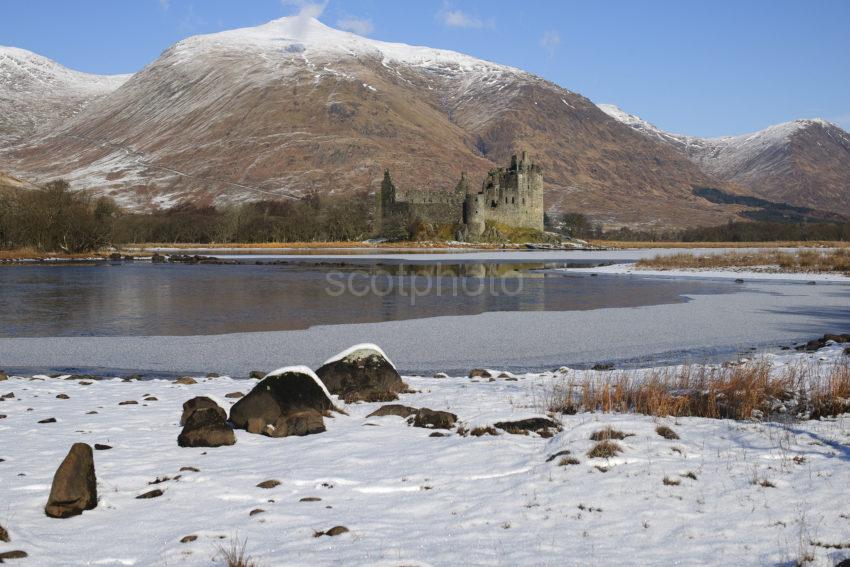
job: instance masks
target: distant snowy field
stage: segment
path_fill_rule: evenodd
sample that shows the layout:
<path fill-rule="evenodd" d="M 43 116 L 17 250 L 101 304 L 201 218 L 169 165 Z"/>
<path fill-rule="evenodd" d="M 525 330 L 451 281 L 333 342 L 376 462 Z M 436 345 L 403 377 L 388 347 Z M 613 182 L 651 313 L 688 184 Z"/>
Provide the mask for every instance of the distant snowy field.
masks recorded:
<path fill-rule="evenodd" d="M 247 392 L 256 382 L 220 377 L 185 386 L 162 380 L 129 382 L 113 379 L 82 385 L 75 380 L 14 378 L 0 383 L 0 395 L 15 392 L 0 407 L 0 501 L 0 524 L 9 531 L 11 543 L 0 543 L 0 552 L 21 548 L 30 555 L 20 565 L 222 565 L 217 549 L 234 538 L 247 539 L 247 550 L 263 565 L 790 565 L 802 556 L 813 555 L 813 565 L 833 565 L 850 554 L 850 417 L 785 424 L 702 419 L 658 419 L 635 415 L 587 413 L 559 417 L 565 429 L 551 438 L 518 435 L 429 437 L 430 430 L 410 427 L 399 417 L 365 418 L 381 404 L 344 405 L 347 414 L 326 420 L 327 433 L 276 439 L 236 431 L 237 445 L 213 449 L 177 447 L 181 403 L 197 395 L 211 395 L 229 407 L 228 392 Z M 417 393 L 402 395 L 402 404 L 454 412 L 468 427 L 541 415 L 542 391 L 565 376 L 556 372 L 477 381 L 466 378 L 404 377 Z M 96 509 L 66 520 L 46 518 L 43 511 L 54 472 L 73 442 L 111 444 L 112 450 L 94 451 L 100 501 Z M 587 458 L 591 433 L 608 425 L 634 435 L 620 442 L 625 452 L 611 460 Z M 768 356 L 776 367 L 794 363 L 827 364 L 845 355 L 835 345 L 815 353 Z M 151 480 L 178 476 L 155 486 L 165 491 L 160 498 L 140 500 L 134 497 L 152 489 Z M 546 458 L 567 449 L 580 463 L 564 467 Z M 344 525 L 351 531 L 335 537 L 314 537 L 314 531 Z M 654 432 L 659 423 L 671 426 L 681 438 L 668 441 Z M 268 478 L 282 483 L 268 491 L 255 486 Z M 184 465 L 198 468 L 200 472 L 179 472 Z M 186 535 L 199 536 L 192 543 L 179 542 Z M 319 497 L 322 501 L 300 502 L 303 497 Z M 51 416 L 57 423 L 38 424 Z M 118 405 L 134 399 L 139 405 Z"/>

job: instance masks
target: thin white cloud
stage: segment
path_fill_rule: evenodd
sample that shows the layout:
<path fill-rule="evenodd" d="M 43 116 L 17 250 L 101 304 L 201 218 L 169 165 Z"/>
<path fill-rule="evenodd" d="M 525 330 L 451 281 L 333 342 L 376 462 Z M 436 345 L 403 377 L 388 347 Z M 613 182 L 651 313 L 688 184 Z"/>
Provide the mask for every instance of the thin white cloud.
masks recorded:
<path fill-rule="evenodd" d="M 547 51 L 550 57 L 554 56 L 554 54 L 561 42 L 560 34 L 558 32 L 549 30 L 544 32 L 539 41 L 539 45 Z"/>
<path fill-rule="evenodd" d="M 301 18 L 319 18 L 324 11 L 328 3 L 328 0 L 318 2 L 307 0 L 280 0 L 284 7 L 297 9 L 296 15 Z"/>
<path fill-rule="evenodd" d="M 494 19 L 483 20 L 477 16 L 469 14 L 459 9 L 455 9 L 447 1 L 436 14 L 437 20 L 447 27 L 472 29 L 491 28 L 495 27 Z"/>
<path fill-rule="evenodd" d="M 170 0 L 158 0 L 158 2 L 159 6 L 162 11 L 166 12 L 169 10 L 170 6 Z"/>
<path fill-rule="evenodd" d="M 349 31 L 362 36 L 367 36 L 374 31 L 374 26 L 371 18 L 360 18 L 352 16 L 348 16 L 340 19 L 336 22 L 339 29 Z"/>

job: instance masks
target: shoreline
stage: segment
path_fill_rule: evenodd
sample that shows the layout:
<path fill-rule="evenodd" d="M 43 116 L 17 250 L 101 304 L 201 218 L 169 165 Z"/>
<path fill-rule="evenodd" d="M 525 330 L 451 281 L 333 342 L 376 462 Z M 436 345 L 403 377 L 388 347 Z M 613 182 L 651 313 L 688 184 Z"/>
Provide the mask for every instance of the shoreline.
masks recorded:
<path fill-rule="evenodd" d="M 850 277 L 842 273 L 828 272 L 799 272 L 778 270 L 756 270 L 744 268 L 736 268 L 720 269 L 716 268 L 672 269 L 652 269 L 640 268 L 631 263 L 626 264 L 622 263 L 594 268 L 573 268 L 559 269 L 559 271 L 570 273 L 640 276 L 662 278 L 685 278 L 715 280 L 739 280 L 755 282 L 790 282 L 799 283 L 804 282 L 850 284 Z"/>

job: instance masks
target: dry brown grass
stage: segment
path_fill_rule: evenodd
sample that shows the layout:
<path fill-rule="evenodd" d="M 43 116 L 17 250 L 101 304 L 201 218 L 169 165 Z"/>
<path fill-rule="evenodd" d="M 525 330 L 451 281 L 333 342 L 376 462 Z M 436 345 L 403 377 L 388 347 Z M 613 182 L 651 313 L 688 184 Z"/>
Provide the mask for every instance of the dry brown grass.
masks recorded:
<path fill-rule="evenodd" d="M 632 412 L 660 417 L 673 416 L 743 419 L 770 416 L 781 411 L 802 418 L 817 419 L 850 411 L 850 361 L 843 359 L 827 365 L 812 363 L 773 368 L 769 361 L 757 360 L 742 364 L 717 366 L 705 365 L 688 365 L 638 371 L 623 371 L 570 375 L 544 389 L 539 400 L 546 411 L 573 414 L 579 411 L 600 412 Z"/>
<path fill-rule="evenodd" d="M 603 440 L 596 443 L 592 449 L 586 454 L 591 458 L 611 458 L 622 452 L 622 447 L 614 441 L 607 440 Z"/>
<path fill-rule="evenodd" d="M 656 429 L 656 433 L 665 439 L 670 440 L 677 440 L 681 438 L 678 435 L 674 430 L 667 426 L 658 426 Z"/>
<path fill-rule="evenodd" d="M 591 244 L 604 247 L 617 248 L 633 248 L 646 249 L 669 248 L 685 249 L 700 248 L 816 248 L 837 248 L 850 246 L 849 242 L 835 241 L 779 241 L 757 242 L 651 242 L 645 241 L 637 242 L 621 241 L 587 240 Z"/>
<path fill-rule="evenodd" d="M 633 436 L 633 434 L 626 433 L 608 426 L 608 427 L 596 431 L 590 436 L 590 440 L 596 441 L 611 440 L 622 440 L 629 436 Z"/>
<path fill-rule="evenodd" d="M 805 273 L 826 272 L 850 273 L 850 248 L 838 248 L 830 250 L 820 250 L 808 249 L 791 252 L 779 250 L 762 250 L 758 252 L 731 252 L 712 254 L 679 253 L 670 255 L 660 255 L 650 259 L 639 260 L 635 265 L 639 268 L 667 270 L 666 269 L 762 268 L 771 268 L 786 272 L 801 272 Z"/>
<path fill-rule="evenodd" d="M 247 540 L 240 540 L 237 538 L 232 538 L 228 547 L 220 546 L 218 552 L 228 567 L 259 567 L 259 563 L 246 553 Z"/>
<path fill-rule="evenodd" d="M 77 253 L 71 254 L 63 253 L 47 252 L 41 251 L 33 247 L 22 247 L 24 248 L 6 249 L 0 249 L 0 260 L 18 260 L 41 259 L 83 259 L 103 256 L 97 252 L 86 253 Z"/>

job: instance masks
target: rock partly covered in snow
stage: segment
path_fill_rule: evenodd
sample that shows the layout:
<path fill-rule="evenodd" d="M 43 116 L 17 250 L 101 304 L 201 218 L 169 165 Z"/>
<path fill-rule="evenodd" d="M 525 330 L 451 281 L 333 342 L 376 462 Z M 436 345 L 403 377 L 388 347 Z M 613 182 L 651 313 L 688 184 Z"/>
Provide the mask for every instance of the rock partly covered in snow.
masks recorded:
<path fill-rule="evenodd" d="M 339 396 L 348 403 L 359 401 L 371 402 L 396 400 L 399 393 L 407 389 L 394 365 L 380 348 L 372 344 L 360 344 L 352 347 L 325 362 L 316 373 L 331 393 Z"/>
<path fill-rule="evenodd" d="M 309 368 L 302 366 L 280 368 L 270 373 L 230 409 L 230 421 L 238 428 L 247 430 L 252 433 L 263 433 L 272 436 L 302 435 L 324 431 L 322 415 L 335 409 L 329 393 L 322 382 Z"/>

